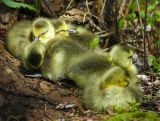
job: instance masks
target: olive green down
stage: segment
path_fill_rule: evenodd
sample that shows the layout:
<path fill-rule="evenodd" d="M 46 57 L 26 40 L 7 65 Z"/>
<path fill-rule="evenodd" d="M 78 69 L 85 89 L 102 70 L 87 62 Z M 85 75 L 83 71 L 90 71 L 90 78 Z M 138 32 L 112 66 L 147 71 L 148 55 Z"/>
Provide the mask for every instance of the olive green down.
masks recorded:
<path fill-rule="evenodd" d="M 40 18 L 35 19 L 37 20 L 29 21 L 22 21 L 18 23 L 8 32 L 7 41 L 7 47 L 10 53 L 22 61 L 25 69 L 36 72 L 40 71 L 45 78 L 54 81 L 58 81 L 62 79 L 69 79 L 76 83 L 78 87 L 82 88 L 84 91 L 83 102 L 87 108 L 100 112 L 107 110 L 107 108 L 113 108 L 115 112 L 132 111 L 141 103 L 142 99 L 141 91 L 139 89 L 139 85 L 137 85 L 137 77 L 136 79 L 137 72 L 136 67 L 132 64 L 131 59 L 132 53 L 133 53 L 130 49 L 126 49 L 119 45 L 115 45 L 109 52 L 106 52 L 98 46 L 94 48 L 90 48 L 90 43 L 95 39 L 99 38 L 91 32 L 82 27 L 76 26 L 56 19 Z M 70 30 L 75 30 L 75 33 L 70 32 Z"/>

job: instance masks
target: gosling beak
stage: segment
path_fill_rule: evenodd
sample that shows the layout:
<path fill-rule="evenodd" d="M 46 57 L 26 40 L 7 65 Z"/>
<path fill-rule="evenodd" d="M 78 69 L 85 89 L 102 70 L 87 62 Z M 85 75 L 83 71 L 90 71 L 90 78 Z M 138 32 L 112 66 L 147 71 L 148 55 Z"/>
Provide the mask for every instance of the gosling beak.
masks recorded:
<path fill-rule="evenodd" d="M 34 40 L 35 42 L 39 40 L 39 37 L 35 37 Z"/>
<path fill-rule="evenodd" d="M 68 29 L 67 32 L 68 30 L 69 34 L 73 34 L 77 33 L 77 30 L 73 29 Z"/>

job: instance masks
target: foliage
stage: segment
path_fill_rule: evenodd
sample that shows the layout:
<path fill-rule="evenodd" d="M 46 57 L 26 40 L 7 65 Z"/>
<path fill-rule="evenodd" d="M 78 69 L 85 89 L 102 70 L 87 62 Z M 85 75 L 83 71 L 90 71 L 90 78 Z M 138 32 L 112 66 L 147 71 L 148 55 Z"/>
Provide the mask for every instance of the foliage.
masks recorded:
<path fill-rule="evenodd" d="M 144 35 L 148 37 L 149 38 L 148 36 L 151 36 L 152 39 L 148 39 L 149 43 L 152 43 L 155 45 L 153 45 L 147 45 L 150 47 L 147 47 L 155 49 L 153 50 L 145 48 L 145 49 L 151 51 L 145 53 L 149 53 L 153 54 L 154 53 L 151 53 L 155 50 L 159 50 L 158 51 L 149 57 L 148 62 L 149 66 L 151 66 L 157 74 L 158 73 L 160 72 L 160 68 L 159 59 L 157 56 L 160 49 L 160 29 L 158 28 L 160 25 L 160 10 L 158 9 L 157 9 L 159 4 L 159 0 L 148 0 L 147 7 L 147 14 L 145 13 L 146 11 L 146 5 L 145 7 L 146 1 L 144 0 L 136 0 L 132 2 L 128 8 L 129 10 L 127 11 L 130 11 L 126 14 L 127 16 L 120 17 L 118 21 L 118 26 L 120 31 L 123 30 L 130 28 L 129 29 L 129 30 L 137 28 L 139 31 L 140 29 L 140 37 L 144 37 Z M 143 34 L 144 32 L 144 25 L 146 25 L 146 32 L 148 34 Z M 139 24 L 139 26 L 136 25 Z M 156 46 L 153 48 L 153 46 Z M 148 54 L 147 57 L 149 56 Z M 146 22 L 146 24 L 144 23 Z M 146 18 L 146 21 L 145 20 Z"/>
<path fill-rule="evenodd" d="M 158 73 L 160 73 L 160 64 L 158 62 L 157 58 L 155 56 L 151 55 L 149 58 L 149 66 L 153 67 L 154 70 Z"/>
<path fill-rule="evenodd" d="M 145 1 L 143 0 L 141 1 L 139 1 L 141 11 L 139 12 L 141 13 L 137 13 L 140 15 L 138 15 L 137 16 L 136 11 L 138 11 L 137 9 L 137 5 L 135 0 L 131 5 L 129 9 L 129 13 L 127 17 L 125 18 L 120 18 L 119 21 L 119 28 L 120 30 L 125 29 L 126 25 L 126 21 L 132 22 L 136 19 L 139 19 L 139 16 L 140 16 L 143 22 L 145 18 L 145 5 L 144 7 Z M 158 5 L 158 0 L 154 0 L 148 4 L 147 9 L 147 25 L 151 25 L 152 27 L 154 26 L 156 22 L 160 22 L 160 10 L 156 10 L 156 8 Z"/>
<path fill-rule="evenodd" d="M 104 121 L 159 121 L 160 119 L 158 115 L 159 114 L 157 114 L 154 112 L 147 112 L 135 111 L 137 112 L 132 112 L 120 114 L 118 114 L 106 120 L 101 120 Z"/>
<path fill-rule="evenodd" d="M 96 37 L 90 42 L 90 48 L 96 48 L 100 43 L 99 44 L 99 39 L 100 38 Z"/>
<path fill-rule="evenodd" d="M 121 30 L 126 28 L 127 24 L 127 23 L 125 19 L 121 19 L 120 21 L 119 19 L 119 29 Z"/>
<path fill-rule="evenodd" d="M 36 7 L 35 7 L 32 5 L 31 5 L 24 3 L 16 2 L 13 0 L 0 0 L 0 2 L 2 2 L 7 6 L 13 8 L 18 8 L 18 9 L 22 8 L 26 8 L 32 11 L 36 12 L 37 11 Z M 36 2 L 37 4 L 39 0 L 36 0 L 35 3 L 35 5 L 37 5 Z"/>

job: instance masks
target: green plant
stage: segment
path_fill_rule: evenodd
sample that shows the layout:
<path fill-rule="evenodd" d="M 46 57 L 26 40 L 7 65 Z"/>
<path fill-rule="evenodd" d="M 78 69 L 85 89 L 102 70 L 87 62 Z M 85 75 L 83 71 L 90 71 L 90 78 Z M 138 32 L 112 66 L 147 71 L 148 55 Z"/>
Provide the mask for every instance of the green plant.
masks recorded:
<path fill-rule="evenodd" d="M 32 11 L 36 12 L 37 10 L 37 8 L 32 5 L 26 4 L 27 3 L 16 2 L 13 0 L 0 0 L 0 2 L 2 2 L 7 6 L 13 8 L 18 8 L 18 9 L 22 8 L 26 8 Z M 39 6 L 38 5 L 36 5 L 40 3 L 38 1 L 40 0 L 35 0 L 35 6 Z"/>
<path fill-rule="evenodd" d="M 98 37 L 95 37 L 90 43 L 90 48 L 95 48 L 100 44 L 99 41 L 100 41 Z"/>
<path fill-rule="evenodd" d="M 119 28 L 120 30 L 125 29 L 127 25 L 127 21 L 124 19 L 120 19 L 118 23 Z"/>
<path fill-rule="evenodd" d="M 160 20 L 160 16 L 158 15 L 160 15 L 160 11 L 156 10 L 156 9 L 158 5 L 158 0 L 153 0 L 153 2 L 148 5 L 147 8 L 148 13 L 147 14 L 147 26 L 148 24 L 151 25 L 153 27 L 154 26 L 156 22 Z M 143 21 L 145 18 L 145 11 L 146 10 L 142 9 L 140 15 Z"/>
<path fill-rule="evenodd" d="M 151 67 L 158 73 L 160 73 L 160 63 L 159 65 L 158 60 L 155 56 L 151 55 L 149 58 L 148 62 L 150 67 Z"/>

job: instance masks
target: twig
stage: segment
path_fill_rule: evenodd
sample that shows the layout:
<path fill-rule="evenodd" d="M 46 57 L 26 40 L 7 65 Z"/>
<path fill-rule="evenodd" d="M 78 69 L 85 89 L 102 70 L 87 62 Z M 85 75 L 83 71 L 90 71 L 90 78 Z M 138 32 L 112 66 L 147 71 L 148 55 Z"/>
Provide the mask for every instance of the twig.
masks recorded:
<path fill-rule="evenodd" d="M 102 37 L 106 37 L 111 35 L 115 33 L 115 31 L 111 31 L 111 32 L 106 33 L 100 36 Z"/>
<path fill-rule="evenodd" d="M 56 14 L 54 10 L 52 8 L 50 4 L 50 1 L 46 0 L 43 0 L 43 2 L 45 5 L 46 7 L 47 5 L 48 10 L 52 16 L 56 16 Z"/>
<path fill-rule="evenodd" d="M 88 18 L 90 24 L 95 27 L 98 31 L 101 31 L 100 27 L 99 27 L 95 24 L 91 18 Z"/>
<path fill-rule="evenodd" d="M 0 42 L 4 45 L 6 45 L 1 39 Z"/>
<path fill-rule="evenodd" d="M 144 27 L 144 39 L 143 37 L 144 41 L 144 70 L 146 70 L 147 66 L 147 58 L 146 47 L 146 43 L 147 35 L 146 31 L 147 17 L 147 8 L 148 0 L 146 0 L 145 13 Z"/>
<path fill-rule="evenodd" d="M 91 15 L 91 14 L 88 4 L 88 0 L 86 0 L 86 5 L 89 15 Z"/>
<path fill-rule="evenodd" d="M 86 19 L 86 15 L 87 15 L 85 12 L 83 19 L 83 23 L 84 23 Z"/>
<path fill-rule="evenodd" d="M 104 0 L 104 1 L 101 11 L 100 15 L 102 15 L 105 7 L 106 0 Z"/>
<path fill-rule="evenodd" d="M 142 27 L 144 25 L 142 23 L 142 19 L 140 15 L 141 11 L 140 9 L 139 0 L 136 0 L 137 7 L 139 15 L 140 26 Z M 142 32 L 143 37 L 144 39 L 144 34 Z"/>
<path fill-rule="evenodd" d="M 118 4 L 115 0 L 115 10 L 114 14 L 115 12 L 114 20 L 115 26 L 116 36 L 116 40 L 119 41 L 120 41 L 119 37 L 119 33 L 118 20 L 118 9 L 117 4 Z"/>
<path fill-rule="evenodd" d="M 66 9 L 66 12 L 70 7 L 71 5 L 74 0 L 70 0 L 70 1 Z"/>
<path fill-rule="evenodd" d="M 102 31 L 94 33 L 95 35 L 99 35 L 107 32 L 105 31 Z"/>
<path fill-rule="evenodd" d="M 123 17 L 124 17 L 123 10 L 125 6 L 126 2 L 126 0 L 123 0 L 119 9 L 119 16 L 121 17 L 118 18 Z M 121 15 L 122 16 L 120 16 L 120 15 Z"/>
<path fill-rule="evenodd" d="M 138 52 L 144 53 L 144 50 L 139 48 L 136 48 L 136 47 L 129 44 L 125 45 L 133 49 L 133 50 L 140 51 Z"/>
<path fill-rule="evenodd" d="M 16 118 L 18 117 L 13 116 L 9 116 L 8 118 L 7 116 L 7 121 L 13 120 L 18 121 L 20 121 Z"/>
<path fill-rule="evenodd" d="M 146 29 L 147 15 L 147 5 L 148 1 L 146 0 L 146 5 L 145 14 L 144 27 L 144 34 L 141 30 L 141 32 L 144 42 L 144 71 L 147 67 L 147 61 L 146 48 Z M 138 11 L 139 15 L 139 19 L 141 28 L 143 27 L 142 20 L 141 15 L 140 17 L 141 10 L 140 9 L 139 0 L 136 0 Z"/>

